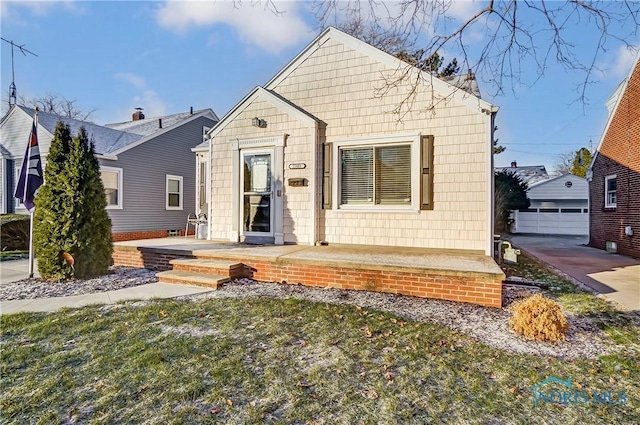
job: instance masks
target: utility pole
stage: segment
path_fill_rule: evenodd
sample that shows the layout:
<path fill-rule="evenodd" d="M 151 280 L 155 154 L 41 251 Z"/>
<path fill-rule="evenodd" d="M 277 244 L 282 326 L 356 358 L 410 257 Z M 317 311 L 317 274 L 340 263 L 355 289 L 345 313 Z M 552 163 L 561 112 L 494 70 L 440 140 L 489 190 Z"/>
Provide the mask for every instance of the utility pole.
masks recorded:
<path fill-rule="evenodd" d="M 19 49 L 21 53 L 25 56 L 27 56 L 27 53 L 37 57 L 38 55 L 28 50 L 22 45 L 15 44 L 12 40 L 8 40 L 0 37 L 2 41 L 9 43 L 11 46 L 11 58 L 12 76 L 12 80 L 9 87 L 9 109 L 16 104 L 17 100 L 17 92 L 15 82 L 14 59 L 14 48 Z"/>

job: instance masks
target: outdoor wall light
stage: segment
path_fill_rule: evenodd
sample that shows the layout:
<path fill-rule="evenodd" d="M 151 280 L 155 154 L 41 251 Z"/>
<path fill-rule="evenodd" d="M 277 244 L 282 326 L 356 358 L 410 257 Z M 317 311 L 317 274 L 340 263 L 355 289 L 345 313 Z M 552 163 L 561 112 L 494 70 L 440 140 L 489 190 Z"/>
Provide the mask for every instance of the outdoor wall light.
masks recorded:
<path fill-rule="evenodd" d="M 252 125 L 255 127 L 262 128 L 266 128 L 267 124 L 266 121 L 256 117 L 252 119 Z"/>

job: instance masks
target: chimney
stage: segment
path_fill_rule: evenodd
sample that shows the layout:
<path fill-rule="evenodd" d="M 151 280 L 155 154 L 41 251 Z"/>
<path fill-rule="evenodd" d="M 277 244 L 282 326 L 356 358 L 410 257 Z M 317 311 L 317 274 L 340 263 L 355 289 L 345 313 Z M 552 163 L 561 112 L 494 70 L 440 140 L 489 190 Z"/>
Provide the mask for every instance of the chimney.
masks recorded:
<path fill-rule="evenodd" d="M 469 68 L 468 70 L 466 80 L 467 81 L 471 81 L 475 79 L 475 76 Z"/>
<path fill-rule="evenodd" d="M 162 120 L 160 117 L 158 120 L 159 129 L 162 129 Z"/>
<path fill-rule="evenodd" d="M 133 113 L 132 118 L 133 121 L 141 120 L 145 118 L 144 114 L 142 112 L 143 108 L 138 107 L 134 109 L 137 111 Z"/>
<path fill-rule="evenodd" d="M 190 113 L 192 116 L 193 112 L 193 108 L 191 105 L 190 109 Z"/>
<path fill-rule="evenodd" d="M 517 168 L 517 163 L 516 161 L 512 161 L 511 164 L 511 168 Z"/>

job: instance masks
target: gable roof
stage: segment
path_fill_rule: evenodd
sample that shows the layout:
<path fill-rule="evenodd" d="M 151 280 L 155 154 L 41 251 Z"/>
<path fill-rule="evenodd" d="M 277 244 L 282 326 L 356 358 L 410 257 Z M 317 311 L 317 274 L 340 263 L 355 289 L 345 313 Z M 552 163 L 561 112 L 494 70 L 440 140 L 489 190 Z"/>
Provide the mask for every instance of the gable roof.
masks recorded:
<path fill-rule="evenodd" d="M 187 123 L 199 117 L 204 116 L 216 121 L 217 117 L 211 109 L 204 109 L 193 113 L 189 112 L 151 118 L 135 121 L 103 125 L 73 119 L 42 111 L 38 111 L 38 124 L 54 135 L 57 122 L 61 121 L 69 126 L 72 135 L 76 135 L 80 127 L 84 127 L 90 140 L 93 141 L 96 154 L 113 157 L 132 148 L 156 137 L 176 127 Z M 14 107 L 33 118 L 36 110 L 20 105 Z M 159 128 L 158 119 L 162 119 L 163 127 Z"/>
<path fill-rule="evenodd" d="M 147 136 L 156 132 L 159 128 L 159 120 L 161 120 L 162 125 L 162 129 L 166 129 L 178 124 L 194 115 L 210 112 L 212 120 L 218 121 L 218 118 L 211 109 L 202 109 L 192 113 L 189 111 L 175 114 L 142 119 L 134 121 L 129 121 L 109 124 L 105 124 L 105 127 L 141 135 Z"/>
<path fill-rule="evenodd" d="M 540 182 L 549 179 L 548 174 L 544 165 L 536 165 L 532 166 L 527 166 L 505 167 L 496 167 L 495 170 L 496 172 L 505 171 L 514 174 L 520 178 L 524 182 L 528 184 L 529 186 Z"/>
<path fill-rule="evenodd" d="M 97 124 L 65 117 L 50 113 L 38 111 L 38 124 L 47 130 L 50 134 L 55 134 L 55 129 L 59 120 L 69 126 L 72 135 L 78 134 L 80 127 L 84 127 L 90 140 L 93 141 L 96 153 L 101 154 L 110 154 L 115 150 L 128 145 L 142 138 L 141 135 L 126 132 L 113 129 Z M 15 108 L 18 108 L 33 118 L 36 110 L 16 104 Z"/>
<path fill-rule="evenodd" d="M 561 174 L 557 176 L 551 177 L 544 180 L 539 180 L 532 183 L 528 185 L 530 190 L 531 188 L 543 186 L 547 184 L 563 178 L 570 180 L 582 181 L 586 181 L 586 179 L 582 177 L 569 173 L 564 173 L 566 174 Z"/>
<path fill-rule="evenodd" d="M 609 115 L 608 120 L 597 147 L 594 155 L 592 158 L 589 170 L 591 170 L 601 149 L 611 124 L 616 114 L 619 105 L 627 89 L 628 84 L 633 74 L 640 65 L 640 51 L 636 57 L 634 64 L 625 80 L 617 87 L 606 103 L 606 105 L 609 110 Z M 615 106 L 610 106 L 614 103 L 612 99 L 615 99 Z"/>
<path fill-rule="evenodd" d="M 257 86 L 230 110 L 207 134 L 213 138 L 217 134 L 223 130 L 226 124 L 236 118 L 249 104 L 258 99 L 266 101 L 299 121 L 308 127 L 315 127 L 315 125 L 323 125 L 322 121 L 300 108 L 287 101 L 277 94 L 260 86 Z"/>
<path fill-rule="evenodd" d="M 142 123 L 131 126 L 132 129 L 141 133 L 148 133 L 143 135 L 140 139 L 126 146 L 114 150 L 109 153 L 112 155 L 117 155 L 174 129 L 179 126 L 184 125 L 200 117 L 205 117 L 210 119 L 216 123 L 217 117 L 211 109 L 203 109 L 192 114 L 189 112 L 182 114 L 175 114 L 169 117 L 170 126 L 164 125 L 164 117 L 156 117 L 146 118 L 142 120 L 133 121 L 133 123 L 138 123 L 138 121 L 149 121 L 149 123 Z M 159 127 L 159 119 L 163 119 L 162 128 Z M 123 125 L 129 123 L 119 123 Z"/>
<path fill-rule="evenodd" d="M 333 27 L 328 27 L 308 45 L 264 86 L 267 89 L 272 89 L 281 82 L 314 52 L 329 40 L 336 40 L 361 53 L 393 69 L 407 69 L 416 76 L 422 76 L 421 81 L 428 81 L 435 90 L 445 95 L 451 95 L 454 99 L 471 108 L 479 110 L 485 109 L 495 113 L 499 108 L 480 98 L 479 88 L 476 93 L 471 94 L 463 87 L 457 86 L 459 76 L 455 76 L 448 82 L 423 71 L 383 51 Z"/>

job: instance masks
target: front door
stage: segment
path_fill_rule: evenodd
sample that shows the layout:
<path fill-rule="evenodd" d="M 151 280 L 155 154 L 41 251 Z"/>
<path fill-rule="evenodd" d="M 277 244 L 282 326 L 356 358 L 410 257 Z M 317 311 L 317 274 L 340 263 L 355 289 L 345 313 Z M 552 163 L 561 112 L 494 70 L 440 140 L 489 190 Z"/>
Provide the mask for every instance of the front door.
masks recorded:
<path fill-rule="evenodd" d="M 241 228 L 246 240 L 255 237 L 274 237 L 273 226 L 273 189 L 274 185 L 272 168 L 273 150 L 248 150 L 241 153 L 241 162 L 243 169 L 241 173 L 241 186 L 242 190 L 241 199 Z"/>

